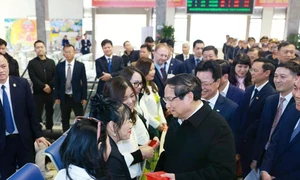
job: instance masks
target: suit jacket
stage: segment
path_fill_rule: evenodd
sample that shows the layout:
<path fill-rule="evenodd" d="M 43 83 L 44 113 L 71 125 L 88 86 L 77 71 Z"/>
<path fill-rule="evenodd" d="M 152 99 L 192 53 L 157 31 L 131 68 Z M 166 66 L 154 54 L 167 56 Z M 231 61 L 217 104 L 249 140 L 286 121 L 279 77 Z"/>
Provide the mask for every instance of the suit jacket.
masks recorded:
<path fill-rule="evenodd" d="M 170 62 L 168 72 L 167 74 L 173 74 L 175 75 L 180 74 L 185 72 L 183 64 L 184 63 L 176 59 L 172 58 Z"/>
<path fill-rule="evenodd" d="M 270 96 L 271 95 L 276 93 L 276 91 L 268 82 L 258 93 L 254 99 L 251 105 L 249 106 L 252 94 L 255 87 L 254 85 L 247 87 L 245 91 L 244 100 L 241 107 L 241 120 L 240 122 L 241 124 L 239 132 L 239 138 L 237 146 L 237 151 L 239 151 L 239 148 L 243 145 L 242 140 L 245 144 L 245 142 L 252 143 L 251 147 L 253 147 L 257 132 L 260 118 L 262 113 L 262 111 L 266 98 Z M 252 157 L 253 150 L 250 148 L 248 148 L 247 152 L 244 153 L 248 154 L 248 156 Z"/>
<path fill-rule="evenodd" d="M 140 57 L 140 50 L 135 50 L 135 52 L 133 56 L 132 62 L 138 61 L 138 60 Z M 154 56 L 152 51 L 151 54 L 151 59 L 154 59 Z"/>
<path fill-rule="evenodd" d="M 112 77 L 118 76 L 123 68 L 124 68 L 124 63 L 122 58 L 118 56 L 112 56 L 112 58 L 111 63 L 112 63 L 111 67 L 111 71 L 110 73 Z M 96 77 L 99 79 L 103 74 L 103 72 L 109 73 L 108 70 L 108 65 L 107 60 L 105 56 L 99 57 L 101 58 L 96 59 Z M 99 80 L 98 85 L 97 93 L 99 94 L 102 93 L 105 82 L 106 81 Z"/>
<path fill-rule="evenodd" d="M 17 60 L 16 60 L 11 56 L 7 53 L 5 53 L 4 56 L 7 60 L 9 65 L 9 75 L 13 75 L 18 77 L 20 76 L 19 73 L 19 66 Z"/>
<path fill-rule="evenodd" d="M 85 39 L 82 39 L 81 42 L 81 52 L 82 54 L 86 54 L 90 53 L 90 48 L 91 44 L 90 40 L 85 41 Z"/>
<path fill-rule="evenodd" d="M 276 113 L 279 102 L 280 95 L 281 94 L 277 93 L 268 97 L 265 102 L 261 116 L 258 129 L 257 134 L 256 136 L 260 138 L 256 138 L 253 155 L 253 160 L 260 160 L 261 157 L 264 151 L 266 143 L 269 141 L 269 137 L 272 127 Z M 292 97 L 288 103 L 287 106 L 283 112 L 282 117 L 286 111 L 295 101 L 293 97 Z M 281 123 L 281 118 L 280 121 Z M 274 131 L 273 134 L 274 136 Z"/>
<path fill-rule="evenodd" d="M 300 117 L 300 112 L 295 108 L 295 104 L 292 104 L 290 107 L 282 117 L 280 121 L 282 121 L 273 136 L 271 140 L 270 145 L 264 157 L 263 163 L 260 168 L 263 171 L 267 171 L 270 175 L 275 176 L 276 180 L 296 180 L 300 179 L 300 158 L 298 158 L 300 150 L 300 133 L 297 134 L 294 139 L 290 143 L 290 139 L 296 124 Z"/>
<path fill-rule="evenodd" d="M 184 61 L 185 71 L 185 73 L 191 74 L 192 73 L 196 66 L 194 57 L 190 57 L 188 60 Z"/>
<path fill-rule="evenodd" d="M 75 60 L 72 75 L 71 85 L 72 87 L 72 95 L 75 102 L 80 102 L 83 100 L 87 100 L 87 81 L 85 68 L 84 64 L 80 62 Z M 64 61 L 57 64 L 56 68 L 55 79 L 55 99 L 60 99 L 62 103 L 65 99 L 66 72 L 65 71 L 66 62 Z"/>
<path fill-rule="evenodd" d="M 106 161 L 109 171 L 109 175 L 111 175 L 112 179 L 117 180 L 129 180 L 131 179 L 129 171 L 125 161 L 124 157 L 119 151 L 118 147 L 114 141 L 109 137 L 108 137 L 110 140 L 111 148 L 111 152 L 107 161 L 107 163 Z"/>
<path fill-rule="evenodd" d="M 227 98 L 222 96 L 220 93 L 217 99 L 216 103 L 214 107 L 214 110 L 224 117 L 225 119 L 228 123 L 231 128 L 233 133 L 235 133 L 235 127 L 238 125 L 236 121 L 237 121 L 236 114 L 237 116 L 236 112 L 238 105 L 234 102 Z"/>
<path fill-rule="evenodd" d="M 241 103 L 243 100 L 245 92 L 237 87 L 231 84 L 229 84 L 229 87 L 227 92 L 226 97 L 227 98 L 235 102 L 236 104 L 241 105 Z"/>
<path fill-rule="evenodd" d="M 179 54 L 175 56 L 175 59 L 177 59 L 183 62 L 184 62 L 184 57 L 183 53 L 181 54 Z M 193 54 L 189 54 L 189 58 L 194 58 L 194 55 Z"/>
<path fill-rule="evenodd" d="M 21 140 L 23 144 L 26 149 L 32 149 L 35 139 L 42 136 L 42 132 L 41 127 L 38 120 L 36 116 L 35 106 L 30 86 L 27 80 L 23 78 L 13 76 L 9 76 L 11 102 L 15 123 L 20 136 Z M 4 109 L 1 102 L 0 107 L 0 153 L 2 153 L 4 149 L 6 137 Z"/>
<path fill-rule="evenodd" d="M 172 119 L 167 132 L 165 139 L 164 147 L 165 151 L 161 154 L 158 162 L 155 171 L 160 171 L 162 170 L 169 173 L 175 173 L 176 180 L 214 179 L 233 179 L 235 176 L 235 157 L 234 138 L 229 126 L 222 116 L 221 116 L 210 108 L 206 103 L 201 108 L 188 119 L 183 122 L 180 126 L 176 118 Z"/>

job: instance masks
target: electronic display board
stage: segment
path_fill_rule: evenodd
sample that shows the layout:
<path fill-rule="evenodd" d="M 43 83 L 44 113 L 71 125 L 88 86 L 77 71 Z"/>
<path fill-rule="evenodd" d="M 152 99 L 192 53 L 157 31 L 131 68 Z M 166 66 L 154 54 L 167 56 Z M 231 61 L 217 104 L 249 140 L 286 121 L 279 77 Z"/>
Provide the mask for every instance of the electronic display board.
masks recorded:
<path fill-rule="evenodd" d="M 195 14 L 198 13 L 221 14 L 252 14 L 254 4 L 254 0 L 187 0 L 187 13 Z"/>

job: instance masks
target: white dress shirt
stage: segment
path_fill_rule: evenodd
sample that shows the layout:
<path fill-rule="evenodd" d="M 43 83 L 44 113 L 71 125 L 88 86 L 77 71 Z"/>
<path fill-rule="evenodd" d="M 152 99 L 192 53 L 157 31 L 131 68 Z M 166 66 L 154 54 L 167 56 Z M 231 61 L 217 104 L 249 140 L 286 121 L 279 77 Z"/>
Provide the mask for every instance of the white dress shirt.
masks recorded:
<path fill-rule="evenodd" d="M 252 93 L 251 98 L 252 100 L 254 93 L 256 88 L 257 89 L 259 94 L 260 90 L 270 81 L 266 81 L 265 83 L 257 87 L 256 84 L 254 90 Z"/>
<path fill-rule="evenodd" d="M 208 102 L 210 107 L 212 108 L 210 109 L 214 109 L 214 107 L 219 96 L 219 90 L 215 95 L 215 96 L 208 100 L 203 98 L 201 99 L 207 101 Z"/>
<path fill-rule="evenodd" d="M 221 93 L 220 94 L 225 97 L 226 97 L 227 93 L 228 93 L 229 85 L 230 84 L 228 80 L 227 83 L 225 87 Z"/>
<path fill-rule="evenodd" d="M 1 87 L 2 87 L 2 85 L 6 86 L 5 87 L 6 94 L 7 94 L 10 107 L 12 115 L 13 123 L 15 129 L 13 133 L 11 134 L 18 134 L 17 125 L 16 127 L 14 116 L 12 105 L 11 100 L 10 87 L 9 80 L 9 76 L 8 78 L 4 84 L 1 84 L 0 85 L 0 97 L 2 105 L 3 105 L 3 91 Z M 6 136 L 9 135 L 11 135 L 7 132 L 6 131 Z"/>

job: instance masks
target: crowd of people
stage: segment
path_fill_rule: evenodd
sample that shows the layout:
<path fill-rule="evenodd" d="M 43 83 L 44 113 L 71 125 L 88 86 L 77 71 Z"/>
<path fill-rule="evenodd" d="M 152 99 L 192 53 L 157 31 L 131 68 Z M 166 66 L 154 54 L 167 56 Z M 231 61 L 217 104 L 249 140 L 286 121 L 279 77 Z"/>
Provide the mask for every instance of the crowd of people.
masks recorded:
<path fill-rule="evenodd" d="M 16 74 L 17 64 L 5 51 L 6 42 L 0 38 L 0 66 L 1 106 L 0 165 L 0 179 L 7 179 L 16 169 L 16 165 L 21 167 L 28 162 L 34 162 L 33 141 L 47 145 L 51 144 L 42 137 L 40 123 L 45 105 L 46 117 L 46 130 L 52 132 L 53 122 L 53 103 L 60 104 L 62 128 L 63 132 L 67 132 L 67 136 L 60 149 L 63 168 L 54 179 L 146 179 L 145 173 L 150 172 L 163 171 L 162 176 L 171 180 L 220 179 L 232 180 L 241 177 L 245 177 L 252 171 L 259 172 L 262 180 L 281 179 L 300 179 L 299 166 L 300 161 L 296 158 L 300 148 L 300 65 L 295 46 L 290 42 L 262 37 L 257 45 L 254 38 L 238 41 L 228 36 L 222 50 L 225 57 L 218 58 L 218 49 L 211 45 L 207 45 L 201 40 L 195 40 L 192 46 L 193 54 L 190 54 L 190 44 L 186 42 L 182 44 L 182 54 L 174 55 L 174 41 L 170 39 L 162 39 L 156 45 L 152 37 L 147 37 L 139 50 L 134 50 L 128 40 L 123 45 L 125 50 L 122 57 L 112 54 L 113 42 L 105 38 L 101 43 L 104 56 L 95 60 L 96 72 L 98 81 L 97 94 L 90 100 L 88 115 L 84 117 L 83 107 L 87 102 L 87 83 L 84 63 L 75 60 L 75 46 L 65 43 L 63 50 L 65 60 L 56 65 L 52 59 L 47 58 L 45 44 L 39 40 L 33 44 L 37 57 L 30 61 L 28 65 L 29 76 L 33 85 L 33 95 L 27 81 Z M 74 123 L 70 128 L 70 114 L 73 109 L 76 116 Z"/>

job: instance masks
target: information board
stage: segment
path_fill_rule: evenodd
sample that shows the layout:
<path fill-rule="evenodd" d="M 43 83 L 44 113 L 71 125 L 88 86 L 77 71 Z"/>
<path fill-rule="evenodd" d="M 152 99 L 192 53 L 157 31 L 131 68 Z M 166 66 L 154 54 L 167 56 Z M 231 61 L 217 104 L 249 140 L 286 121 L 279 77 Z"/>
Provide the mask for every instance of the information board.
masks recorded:
<path fill-rule="evenodd" d="M 196 13 L 225 14 L 252 14 L 254 4 L 254 0 L 187 0 L 187 13 Z"/>
<path fill-rule="evenodd" d="M 156 0 L 92 0 L 92 5 L 95 7 L 103 7 L 107 8 L 114 7 L 118 8 L 123 7 L 134 7 L 138 8 L 142 7 L 149 8 L 155 8 L 156 6 Z M 184 0 L 167 0 L 167 6 L 170 7 L 185 7 L 186 1 Z"/>

